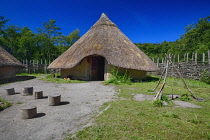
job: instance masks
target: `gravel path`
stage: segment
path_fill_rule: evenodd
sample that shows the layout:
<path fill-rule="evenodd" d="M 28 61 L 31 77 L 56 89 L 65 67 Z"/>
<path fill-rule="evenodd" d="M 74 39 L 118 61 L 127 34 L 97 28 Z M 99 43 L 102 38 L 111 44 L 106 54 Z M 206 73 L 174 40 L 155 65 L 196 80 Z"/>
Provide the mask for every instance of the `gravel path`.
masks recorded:
<path fill-rule="evenodd" d="M 47 82 L 36 79 L 26 81 L 13 83 L 6 85 L 0 86 L 0 96 L 13 103 L 13 106 L 0 112 L 0 140 L 45 140 L 54 139 L 59 140 L 65 138 L 67 134 L 77 131 L 85 126 L 90 120 L 92 116 L 98 112 L 101 105 L 105 102 L 111 101 L 115 96 L 114 86 L 105 86 L 100 82 L 94 82 L 71 84 L 59 84 Z M 33 85 L 34 91 L 43 91 L 44 96 L 54 95 L 61 94 L 61 100 L 62 104 L 58 106 L 48 106 L 48 100 L 47 98 L 35 100 L 33 96 L 23 96 L 20 94 L 11 95 L 7 96 L 4 89 L 9 88 L 15 88 L 15 92 L 20 93 L 24 87 L 28 87 Z M 37 112 L 39 116 L 35 118 L 26 120 L 21 119 L 20 109 L 27 106 L 37 106 Z M 16 104 L 19 102 L 20 104 Z"/>

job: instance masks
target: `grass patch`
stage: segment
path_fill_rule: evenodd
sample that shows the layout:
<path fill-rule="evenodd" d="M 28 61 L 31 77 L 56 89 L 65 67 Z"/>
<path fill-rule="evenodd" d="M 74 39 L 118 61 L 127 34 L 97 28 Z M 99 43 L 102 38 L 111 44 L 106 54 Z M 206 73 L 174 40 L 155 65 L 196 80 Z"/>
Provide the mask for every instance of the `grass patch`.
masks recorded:
<path fill-rule="evenodd" d="M 131 84 L 131 78 L 127 72 L 127 70 L 124 74 L 120 74 L 118 71 L 118 69 L 112 69 L 111 71 L 112 77 L 110 78 L 111 79 L 104 82 L 105 85 L 110 84 Z"/>
<path fill-rule="evenodd" d="M 5 100 L 1 98 L 0 99 L 0 111 L 1 111 L 11 106 L 12 104 Z"/>
<path fill-rule="evenodd" d="M 89 139 L 99 140 L 116 139 L 130 139 L 135 140 L 158 139 L 162 140 L 193 139 L 203 139 L 207 140 L 210 139 L 210 114 L 209 110 L 210 106 L 210 95 L 209 93 L 210 85 L 197 81 L 189 80 L 185 80 L 193 92 L 196 96 L 204 98 L 207 102 L 198 102 L 191 100 L 187 101 L 194 103 L 203 107 L 204 108 L 180 108 L 171 106 L 155 107 L 151 101 L 146 100 L 141 102 L 134 100 L 134 94 L 148 94 L 155 95 L 155 93 L 151 92 L 156 85 L 158 80 L 152 81 L 153 80 L 149 81 L 136 83 L 116 85 L 116 90 L 121 98 L 118 100 L 105 103 L 100 109 L 104 109 L 109 105 L 111 106 L 106 110 L 99 116 L 95 118 L 95 125 L 87 127 L 80 131 L 76 133 L 76 138 L 71 136 L 65 139 L 69 140 L 78 139 L 84 140 Z M 167 80 L 166 86 L 163 92 L 163 95 L 171 94 L 175 94 L 182 95 L 188 92 L 181 80 L 169 77 Z M 120 100 L 122 97 L 125 100 Z M 168 99 L 163 99 L 166 101 Z"/>
<path fill-rule="evenodd" d="M 207 108 L 201 109 L 193 109 L 179 108 L 163 107 L 161 108 L 153 107 L 151 101 L 140 102 L 133 100 L 118 100 L 120 101 L 109 102 L 110 106 L 111 107 L 102 114 L 95 120 L 96 124 L 78 132 L 75 136 L 79 139 L 100 139 L 104 140 L 109 139 L 161 139 L 165 140 L 170 139 L 174 140 L 181 139 L 208 139 L 209 135 L 209 125 L 208 127 L 210 121 L 209 117 L 209 113 L 201 114 L 209 110 Z M 196 114 L 197 118 L 194 118 Z"/>
<path fill-rule="evenodd" d="M 42 80 L 47 81 L 55 83 L 85 83 L 85 81 L 77 80 L 72 80 L 68 78 L 57 78 L 57 76 L 55 77 L 52 75 L 49 75 L 45 76 L 46 77 L 39 79 Z"/>
<path fill-rule="evenodd" d="M 15 104 L 23 104 L 23 102 L 19 101 Z"/>
<path fill-rule="evenodd" d="M 15 74 L 18 76 L 33 76 L 37 78 L 39 78 L 47 75 L 48 74 L 35 73 L 30 74 L 26 73 L 21 73 L 19 74 Z"/>

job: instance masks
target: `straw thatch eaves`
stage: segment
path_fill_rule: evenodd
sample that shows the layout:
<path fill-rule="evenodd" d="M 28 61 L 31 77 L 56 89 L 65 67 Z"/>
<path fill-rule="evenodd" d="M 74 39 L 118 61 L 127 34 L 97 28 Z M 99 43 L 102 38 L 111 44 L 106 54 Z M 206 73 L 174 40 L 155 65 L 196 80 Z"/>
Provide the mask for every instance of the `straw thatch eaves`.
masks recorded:
<path fill-rule="evenodd" d="M 134 69 L 144 71 L 154 71 L 158 70 L 158 69 L 154 63 L 130 40 L 119 29 L 105 14 L 102 14 L 100 18 L 90 29 L 90 30 L 86 33 L 76 42 L 65 52 L 59 57 L 50 64 L 48 68 L 57 68 L 61 69 L 72 68 L 74 67 L 81 62 L 84 58 L 88 56 L 95 55 L 103 56 L 107 61 L 111 65 L 128 69 Z"/>
<path fill-rule="evenodd" d="M 0 67 L 6 66 L 19 67 L 24 67 L 20 61 L 15 58 L 15 57 L 10 54 L 1 46 L 0 47 Z"/>

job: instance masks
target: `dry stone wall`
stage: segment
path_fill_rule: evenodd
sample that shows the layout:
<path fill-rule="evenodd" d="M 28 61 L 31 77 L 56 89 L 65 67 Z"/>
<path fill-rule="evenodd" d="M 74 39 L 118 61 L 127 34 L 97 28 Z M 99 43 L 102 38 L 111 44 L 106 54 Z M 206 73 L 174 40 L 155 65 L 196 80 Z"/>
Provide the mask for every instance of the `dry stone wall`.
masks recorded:
<path fill-rule="evenodd" d="M 196 63 L 198 64 L 191 62 L 180 62 L 178 63 L 174 63 L 174 64 L 179 71 L 182 75 L 185 78 L 190 79 L 199 80 L 202 72 L 205 70 L 209 71 L 210 73 L 210 64 L 206 63 Z M 172 66 L 173 65 L 169 65 L 168 74 L 168 76 L 177 77 L 178 77 L 178 75 L 175 70 Z M 160 76 L 166 65 L 165 63 L 158 63 L 157 65 L 160 69 L 160 71 L 152 73 L 152 74 Z"/>

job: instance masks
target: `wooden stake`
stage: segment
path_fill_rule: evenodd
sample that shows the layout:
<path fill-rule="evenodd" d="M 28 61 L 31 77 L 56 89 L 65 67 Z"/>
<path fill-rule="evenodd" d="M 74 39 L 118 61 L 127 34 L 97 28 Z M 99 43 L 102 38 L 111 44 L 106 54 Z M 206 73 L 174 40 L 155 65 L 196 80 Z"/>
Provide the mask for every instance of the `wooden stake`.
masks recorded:
<path fill-rule="evenodd" d="M 160 100 L 162 96 L 162 92 L 164 88 L 165 85 L 168 72 L 169 62 L 168 58 L 167 60 L 167 63 L 165 69 L 165 74 L 164 78 L 163 83 L 160 89 L 156 95 L 154 100 L 157 100 L 159 97 L 159 101 Z M 168 57 L 170 57 L 169 55 Z"/>
<path fill-rule="evenodd" d="M 183 82 L 185 86 L 192 95 L 193 98 L 196 99 L 198 98 L 192 93 L 192 92 L 184 80 L 181 74 L 175 66 L 169 58 L 169 60 L 170 62 L 173 68 L 174 68 L 178 75 L 181 79 Z"/>
<path fill-rule="evenodd" d="M 161 78 L 160 76 L 157 86 L 152 90 L 155 91 L 156 90 L 160 83 L 160 81 L 161 81 L 164 74 L 166 70 L 166 68 L 164 68 L 163 73 L 162 71 Z"/>

